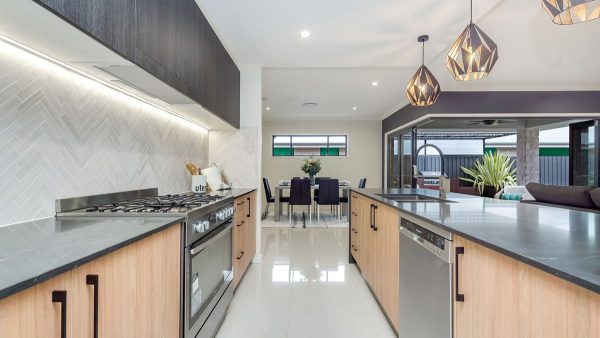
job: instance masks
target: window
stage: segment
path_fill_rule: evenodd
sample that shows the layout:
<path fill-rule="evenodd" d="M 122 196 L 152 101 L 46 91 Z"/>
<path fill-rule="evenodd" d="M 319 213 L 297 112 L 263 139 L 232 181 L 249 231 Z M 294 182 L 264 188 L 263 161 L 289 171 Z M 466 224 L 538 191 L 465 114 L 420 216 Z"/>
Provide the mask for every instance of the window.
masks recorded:
<path fill-rule="evenodd" d="M 347 156 L 347 135 L 274 135 L 272 139 L 272 155 L 277 157 L 298 156 Z"/>

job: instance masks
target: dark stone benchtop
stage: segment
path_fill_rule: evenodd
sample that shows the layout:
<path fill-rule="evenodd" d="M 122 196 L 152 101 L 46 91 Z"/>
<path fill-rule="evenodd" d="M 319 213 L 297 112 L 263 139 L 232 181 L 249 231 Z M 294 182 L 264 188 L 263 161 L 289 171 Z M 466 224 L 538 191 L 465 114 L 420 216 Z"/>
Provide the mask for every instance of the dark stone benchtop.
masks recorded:
<path fill-rule="evenodd" d="M 234 196 L 235 198 L 240 197 L 249 193 L 253 192 L 257 190 L 256 188 L 236 188 L 229 190 L 230 194 Z"/>
<path fill-rule="evenodd" d="M 413 217 L 418 218 L 530 265 L 600 294 L 600 214 L 532 204 L 451 193 L 447 193 L 447 199 L 457 203 L 421 203 L 397 202 L 383 198 L 375 194 L 417 194 L 438 197 L 438 191 L 423 189 L 353 189 L 353 191 L 379 201 Z"/>
<path fill-rule="evenodd" d="M 183 221 L 182 217 L 90 217 L 80 218 L 70 217 L 65 219 L 49 218 L 0 227 L 0 299 L 4 298 L 70 270 L 150 235 L 165 229 L 170 226 Z"/>

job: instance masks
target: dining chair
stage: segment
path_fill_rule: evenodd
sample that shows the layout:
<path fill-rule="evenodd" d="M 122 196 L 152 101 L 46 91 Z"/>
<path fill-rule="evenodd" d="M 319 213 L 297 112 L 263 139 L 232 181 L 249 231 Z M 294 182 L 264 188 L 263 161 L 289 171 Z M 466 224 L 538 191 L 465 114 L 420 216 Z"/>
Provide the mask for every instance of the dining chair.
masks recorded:
<path fill-rule="evenodd" d="M 319 182 L 324 179 L 330 179 L 330 177 L 316 177 L 315 180 L 315 185 L 319 185 Z M 314 194 L 314 200 L 316 203 L 319 193 L 319 189 L 314 189 L 313 196 Z"/>
<path fill-rule="evenodd" d="M 263 178 L 263 183 L 266 199 L 266 207 L 261 218 L 261 219 L 265 219 L 268 214 L 269 208 L 271 203 L 275 203 L 276 202 L 274 197 L 273 197 L 268 178 L 264 177 Z M 289 197 L 284 196 L 280 196 L 279 199 L 278 203 L 289 203 Z M 282 210 L 280 207 L 279 209 L 280 215 Z"/>
<path fill-rule="evenodd" d="M 308 206 L 309 212 L 309 222 L 312 223 L 312 204 L 311 193 L 310 180 L 302 179 L 292 179 L 290 186 L 290 194 L 288 206 L 289 221 L 291 225 L 291 221 L 293 212 L 293 206 L 297 205 L 302 206 Z M 303 211 L 303 226 L 306 227 L 305 219 L 305 215 Z"/>
<path fill-rule="evenodd" d="M 320 206 L 323 205 L 337 206 L 337 213 L 338 223 L 341 219 L 339 188 L 339 181 L 336 179 L 322 179 L 319 184 L 319 188 L 320 192 L 317 201 L 317 220 L 320 224 Z"/>

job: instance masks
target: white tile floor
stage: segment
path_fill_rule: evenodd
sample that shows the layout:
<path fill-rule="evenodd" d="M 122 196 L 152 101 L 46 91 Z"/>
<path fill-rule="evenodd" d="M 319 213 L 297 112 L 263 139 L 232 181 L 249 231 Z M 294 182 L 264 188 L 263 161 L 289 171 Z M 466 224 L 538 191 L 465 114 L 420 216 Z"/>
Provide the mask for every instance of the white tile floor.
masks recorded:
<path fill-rule="evenodd" d="M 326 228 L 262 228 L 263 259 L 261 264 L 252 264 L 236 292 L 228 313 L 217 338 L 331 338 L 335 337 L 356 338 L 391 338 L 396 337 L 355 266 L 348 263 L 348 230 L 346 222 L 346 227 Z"/>

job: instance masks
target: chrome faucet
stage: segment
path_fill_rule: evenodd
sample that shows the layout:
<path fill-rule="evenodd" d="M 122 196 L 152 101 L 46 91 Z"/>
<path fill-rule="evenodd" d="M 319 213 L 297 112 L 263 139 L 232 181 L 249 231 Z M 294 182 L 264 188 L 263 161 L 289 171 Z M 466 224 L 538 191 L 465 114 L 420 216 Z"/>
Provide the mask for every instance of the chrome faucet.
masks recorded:
<path fill-rule="evenodd" d="M 446 194 L 450 191 L 451 187 L 450 182 L 446 175 L 443 175 L 439 177 L 439 197 L 442 199 L 446 199 Z"/>

